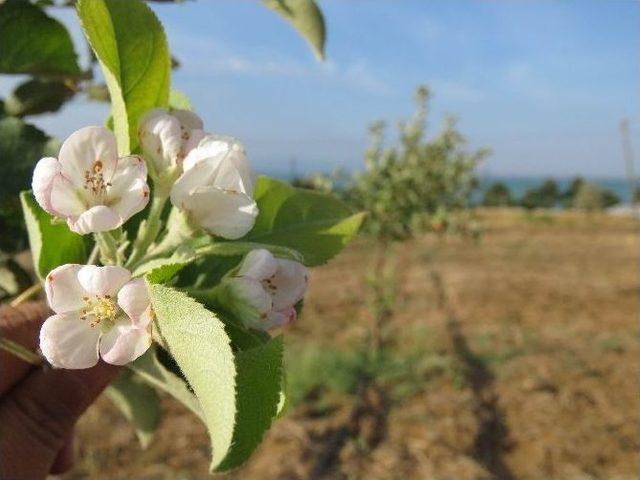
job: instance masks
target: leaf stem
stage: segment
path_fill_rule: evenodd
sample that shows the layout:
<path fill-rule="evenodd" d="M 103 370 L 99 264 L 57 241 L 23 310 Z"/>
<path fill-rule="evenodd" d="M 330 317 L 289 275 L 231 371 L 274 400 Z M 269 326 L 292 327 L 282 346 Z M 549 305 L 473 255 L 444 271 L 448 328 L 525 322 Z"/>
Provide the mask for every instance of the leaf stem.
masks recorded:
<path fill-rule="evenodd" d="M 22 292 L 10 302 L 10 307 L 15 307 L 19 305 L 30 298 L 37 293 L 42 289 L 42 283 L 36 283 Z"/>
<path fill-rule="evenodd" d="M 96 242 L 90 255 L 87 261 L 87 265 L 92 265 L 96 263 L 98 259 L 98 257 L 100 253 L 100 249 L 98 243 Z"/>
<path fill-rule="evenodd" d="M 42 365 L 42 359 L 39 355 L 23 346 L 11 340 L 4 338 L 0 339 L 0 349 L 4 350 L 12 354 L 26 362 L 35 365 Z"/>
<path fill-rule="evenodd" d="M 126 263 L 126 267 L 132 270 L 136 267 L 145 256 L 149 247 L 157 238 L 162 226 L 162 221 L 161 217 L 168 196 L 163 195 L 154 195 L 149 213 L 148 218 L 141 223 L 136 240 L 134 242 L 131 255 Z"/>
<path fill-rule="evenodd" d="M 117 256 L 118 248 L 117 243 L 111 232 L 101 232 L 99 233 L 95 233 L 95 239 L 100 251 L 100 260 L 105 265 L 116 265 L 118 262 L 118 254 Z"/>

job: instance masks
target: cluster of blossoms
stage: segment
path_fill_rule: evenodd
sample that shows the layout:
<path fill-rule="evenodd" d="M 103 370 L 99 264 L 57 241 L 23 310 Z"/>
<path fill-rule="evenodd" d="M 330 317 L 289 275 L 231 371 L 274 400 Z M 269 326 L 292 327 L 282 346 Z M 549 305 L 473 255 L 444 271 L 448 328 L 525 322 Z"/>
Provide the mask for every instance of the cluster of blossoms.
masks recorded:
<path fill-rule="evenodd" d="M 58 158 L 47 157 L 40 160 L 34 171 L 32 185 L 35 198 L 42 208 L 53 216 L 66 222 L 71 230 L 79 234 L 109 234 L 146 207 L 150 199 L 147 175 L 153 180 L 153 196 L 160 199 L 160 213 L 167 198 L 185 218 L 190 228 L 229 240 L 240 239 L 253 228 L 259 210 L 253 196 L 256 178 L 242 145 L 236 139 L 206 133 L 199 117 L 190 111 L 155 109 L 142 118 L 138 132 L 141 155 L 119 156 L 114 133 L 103 127 L 86 127 L 75 132 L 63 143 Z M 49 305 L 55 313 L 44 322 L 40 337 L 41 350 L 52 365 L 65 368 L 87 368 L 95 365 L 100 357 L 106 362 L 119 365 L 132 361 L 144 353 L 150 347 L 153 313 L 145 281 L 119 265 L 96 266 L 66 264 L 55 269 L 46 277 L 45 288 Z M 276 258 L 266 250 L 258 249 L 248 253 L 239 267 L 225 277 L 219 289 L 226 292 L 223 303 L 233 310 L 249 328 L 267 329 L 288 324 L 296 318 L 295 304 L 301 300 L 308 284 L 308 270 L 299 262 Z M 142 248 L 155 241 L 155 236 Z"/>

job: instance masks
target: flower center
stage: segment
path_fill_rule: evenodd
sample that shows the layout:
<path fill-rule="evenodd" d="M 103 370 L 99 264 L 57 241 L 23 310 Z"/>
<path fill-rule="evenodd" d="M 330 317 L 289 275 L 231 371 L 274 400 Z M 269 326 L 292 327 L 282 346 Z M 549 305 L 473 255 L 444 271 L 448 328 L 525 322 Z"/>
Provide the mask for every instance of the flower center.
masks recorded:
<path fill-rule="evenodd" d="M 116 303 L 110 295 L 99 296 L 98 294 L 92 297 L 87 296 L 83 297 L 84 305 L 82 310 L 81 319 L 84 320 L 91 316 L 91 321 L 90 326 L 93 327 L 103 322 L 111 323 L 118 312 L 118 307 Z"/>
<path fill-rule="evenodd" d="M 274 283 L 274 279 L 275 275 L 274 275 L 270 277 L 262 280 L 261 283 L 264 289 L 273 296 L 274 296 L 277 290 L 277 288 L 275 284 Z"/>
<path fill-rule="evenodd" d="M 106 182 L 103 173 L 103 163 L 98 159 L 93 163 L 92 170 L 84 170 L 84 189 L 90 192 L 95 196 L 102 196 L 106 191 L 107 187 L 111 186 L 111 182 Z"/>

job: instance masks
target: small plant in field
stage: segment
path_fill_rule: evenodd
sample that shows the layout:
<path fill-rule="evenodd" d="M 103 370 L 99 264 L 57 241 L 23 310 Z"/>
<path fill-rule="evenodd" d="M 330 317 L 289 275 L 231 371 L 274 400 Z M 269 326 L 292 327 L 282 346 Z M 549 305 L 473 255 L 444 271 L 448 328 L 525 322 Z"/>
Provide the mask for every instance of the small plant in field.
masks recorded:
<path fill-rule="evenodd" d="M 75 4 L 84 32 L 104 73 L 112 109 L 106 127 L 90 125 L 70 135 L 58 151 L 35 149 L 41 157 L 32 173 L 32 190 L 19 193 L 38 283 L 13 303 L 18 303 L 42 285 L 53 314 L 42 324 L 39 350 L 52 368 L 85 369 L 101 361 L 127 367 L 111 386 L 108 392 L 135 427 L 144 445 L 158 424 L 161 411 L 157 389 L 169 393 L 198 416 L 207 426 L 211 440 L 212 470 L 224 472 L 245 462 L 285 404 L 282 337 L 274 330 L 296 321 L 309 281 L 311 267 L 323 264 L 339 252 L 357 232 L 363 219 L 330 193 L 298 189 L 284 182 L 256 175 L 240 140 L 208 132 L 200 117 L 171 95 L 171 58 L 163 29 L 152 10 L 142 0 L 80 0 Z M 291 2 L 263 2 L 295 24 L 321 55 L 325 28 L 317 6 L 310 0 Z M 0 24 L 15 16 L 36 27 L 48 17 L 34 5 L 13 0 L 0 5 Z M 44 363 L 40 356 L 3 337 L 1 347 L 35 364 Z M 12 45 L 3 34 L 0 30 L 0 69 L 9 69 L 4 51 Z"/>

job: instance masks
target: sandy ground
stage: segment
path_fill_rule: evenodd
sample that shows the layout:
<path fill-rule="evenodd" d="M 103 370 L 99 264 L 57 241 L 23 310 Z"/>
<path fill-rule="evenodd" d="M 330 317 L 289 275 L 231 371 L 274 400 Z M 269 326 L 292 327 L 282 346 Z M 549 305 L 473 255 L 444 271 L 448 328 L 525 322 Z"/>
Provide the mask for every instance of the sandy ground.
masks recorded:
<path fill-rule="evenodd" d="M 617 480 L 637 478 L 638 439 L 639 299 L 638 255 L 640 243 L 636 224 L 629 218 L 568 213 L 527 215 L 518 211 L 480 212 L 486 230 L 480 241 L 425 238 L 404 244 L 395 250 L 399 287 L 387 333 L 392 340 L 376 389 L 365 394 L 336 381 L 349 367 L 349 354 L 362 347 L 370 320 L 365 278 L 373 245 L 362 239 L 328 265 L 315 270 L 304 316 L 286 335 L 290 360 L 301 352 L 334 351 L 333 358 L 311 359 L 311 365 L 327 377 L 316 385 L 296 387 L 298 402 L 276 424 L 247 466 L 224 477 L 231 479 L 500 479 Z M 144 451 L 138 445 L 133 431 L 104 397 L 84 417 L 78 427 L 78 465 L 65 479 L 207 479 L 208 443 L 205 429 L 187 412 L 168 398 L 164 402 L 167 414 L 152 444 Z M 356 401 L 367 405 L 354 428 L 353 412 Z"/>

